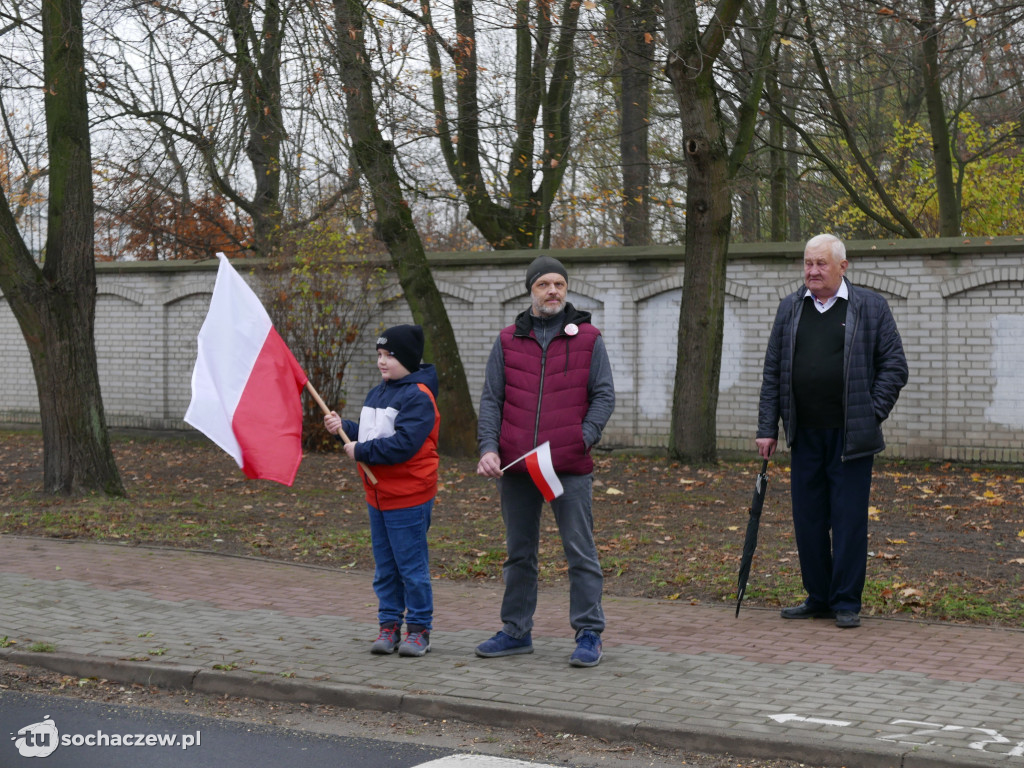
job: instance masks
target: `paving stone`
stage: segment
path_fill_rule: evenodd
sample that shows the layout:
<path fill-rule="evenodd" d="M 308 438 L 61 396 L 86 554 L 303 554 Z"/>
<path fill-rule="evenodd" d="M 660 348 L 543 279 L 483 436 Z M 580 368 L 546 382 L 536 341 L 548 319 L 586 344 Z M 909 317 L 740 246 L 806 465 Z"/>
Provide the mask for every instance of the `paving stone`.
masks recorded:
<path fill-rule="evenodd" d="M 838 631 L 830 621 L 786 622 L 773 610 L 745 610 L 738 620 L 728 606 L 697 606 L 644 599 L 608 598 L 603 662 L 593 669 L 572 668 L 567 661 L 574 647 L 566 588 L 541 590 L 531 655 L 478 659 L 472 649 L 496 631 L 501 585 L 434 582 L 435 620 L 431 653 L 417 660 L 368 653 L 377 628 L 370 574 L 192 552 L 0 536 L 0 635 L 16 642 L 0 654 L 83 675 L 91 667 L 111 679 L 160 679 L 202 690 L 405 710 L 426 716 L 461 717 L 498 725 L 514 720 L 557 732 L 636 735 L 663 745 L 694 744 L 760 757 L 800 755 L 802 761 L 851 766 L 910 765 L 925 755 L 937 766 L 1024 765 L 1024 631 L 867 618 L 859 630 Z M 632 628 L 657 624 L 671 631 L 640 637 Z M 33 642 L 53 643 L 55 653 L 25 653 Z"/>

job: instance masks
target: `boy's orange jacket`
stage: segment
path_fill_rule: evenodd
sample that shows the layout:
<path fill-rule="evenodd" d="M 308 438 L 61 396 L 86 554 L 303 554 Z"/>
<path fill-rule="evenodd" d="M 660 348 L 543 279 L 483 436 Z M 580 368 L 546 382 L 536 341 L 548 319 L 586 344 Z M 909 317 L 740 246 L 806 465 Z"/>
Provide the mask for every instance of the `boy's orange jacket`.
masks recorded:
<path fill-rule="evenodd" d="M 382 511 L 416 506 L 431 500 L 436 495 L 439 459 L 437 448 L 440 418 L 436 403 L 438 382 L 435 367 L 429 364 L 421 364 L 420 369 L 396 381 L 383 381 L 366 396 L 358 424 L 349 420 L 342 423 L 347 435 L 358 435 L 354 458 L 368 465 L 378 481 L 376 485 L 369 483 L 361 470 L 367 503 Z"/>

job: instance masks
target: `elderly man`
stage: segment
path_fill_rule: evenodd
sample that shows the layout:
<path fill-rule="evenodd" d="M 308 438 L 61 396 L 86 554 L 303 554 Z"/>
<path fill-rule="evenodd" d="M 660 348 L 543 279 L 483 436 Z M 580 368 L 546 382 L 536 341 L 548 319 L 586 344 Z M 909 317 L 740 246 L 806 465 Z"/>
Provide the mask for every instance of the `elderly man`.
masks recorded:
<path fill-rule="evenodd" d="M 795 534 L 806 599 L 801 605 L 781 609 L 785 619 L 834 618 L 838 628 L 858 627 L 866 571 L 868 510 L 874 455 L 885 448 L 881 429 L 908 378 L 908 368 L 897 326 L 886 301 L 879 294 L 851 284 L 844 276 L 848 263 L 841 239 L 824 233 L 808 241 L 803 255 L 804 286 L 780 301 L 765 356 L 756 441 L 759 456 L 769 459 L 777 447 L 780 415 L 791 450 L 791 493 Z"/>
<path fill-rule="evenodd" d="M 578 310 L 566 301 L 568 278 L 564 265 L 550 256 L 540 256 L 529 265 L 525 282 L 532 304 L 501 332 L 488 359 L 479 417 L 478 440 L 481 457 L 477 469 L 479 475 L 498 478 L 508 555 L 503 568 L 505 590 L 501 610 L 502 630 L 476 648 L 476 655 L 487 658 L 533 652 L 531 632 L 537 601 L 538 555 L 541 516 L 544 498 L 521 463 L 501 469 L 546 441 L 550 441 L 553 467 L 565 492 L 551 501 L 569 568 L 570 590 L 570 623 L 575 632 L 577 646 L 569 661 L 573 666 L 597 666 L 602 656 L 600 636 L 605 624 L 601 601 L 604 580 L 593 537 L 592 500 L 592 462 L 590 454 L 614 408 L 615 396 L 609 359 L 599 330 L 590 323 L 590 313 Z"/>

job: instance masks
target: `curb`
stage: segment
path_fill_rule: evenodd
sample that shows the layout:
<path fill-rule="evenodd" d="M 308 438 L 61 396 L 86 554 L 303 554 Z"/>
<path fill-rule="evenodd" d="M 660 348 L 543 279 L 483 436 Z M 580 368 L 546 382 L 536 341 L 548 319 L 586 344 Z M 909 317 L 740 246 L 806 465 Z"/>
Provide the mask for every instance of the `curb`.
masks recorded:
<path fill-rule="evenodd" d="M 766 759 L 785 759 L 816 765 L 849 768 L 968 768 L 993 765 L 971 753 L 947 756 L 848 744 L 804 734 L 800 742 L 765 733 L 738 734 L 713 727 L 651 725 L 635 719 L 473 701 L 440 695 L 424 695 L 335 683 L 276 678 L 268 674 L 245 677 L 237 673 L 213 671 L 185 666 L 100 658 L 82 654 L 35 652 L 0 649 L 0 659 L 23 666 L 36 667 L 76 677 L 101 679 L 209 694 L 247 697 L 270 701 L 331 705 L 344 708 L 403 713 L 433 719 L 451 718 L 480 725 L 513 728 L 528 728 L 590 736 L 609 742 L 634 740 L 657 747 Z"/>
<path fill-rule="evenodd" d="M 131 684 L 153 685 L 162 688 L 191 690 L 196 676 L 202 671 L 198 668 L 193 668 L 177 665 L 130 662 L 113 659 L 106 659 L 80 654 L 24 651 L 0 649 L 0 659 L 23 666 L 39 667 L 70 676 L 85 678 L 96 678 Z"/>

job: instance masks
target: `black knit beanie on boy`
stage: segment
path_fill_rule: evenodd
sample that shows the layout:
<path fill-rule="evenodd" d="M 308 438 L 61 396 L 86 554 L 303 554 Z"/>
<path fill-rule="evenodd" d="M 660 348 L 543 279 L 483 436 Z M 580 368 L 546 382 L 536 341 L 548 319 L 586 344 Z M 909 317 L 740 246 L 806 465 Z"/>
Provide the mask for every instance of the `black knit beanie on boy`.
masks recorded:
<path fill-rule="evenodd" d="M 526 275 L 526 284 L 527 292 L 531 292 L 533 284 L 542 276 L 546 274 L 553 273 L 559 274 L 568 280 L 568 276 L 566 270 L 560 261 L 552 257 L 545 255 L 541 255 L 534 260 L 528 267 Z"/>
<path fill-rule="evenodd" d="M 388 350 L 410 373 L 419 370 L 424 348 L 424 336 L 422 326 L 409 324 L 391 327 L 384 331 L 377 339 L 376 348 Z"/>

